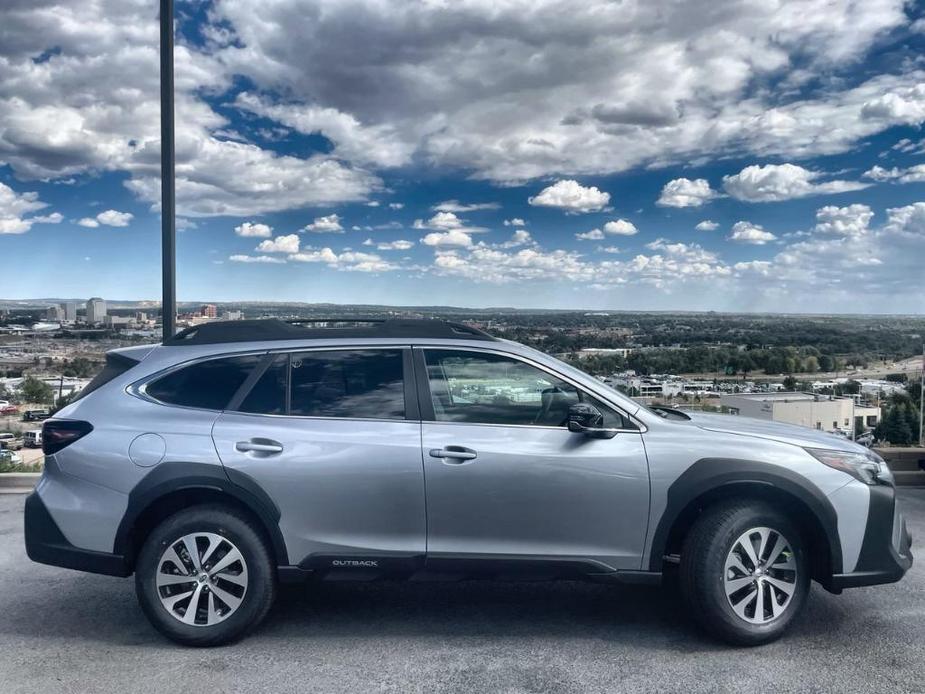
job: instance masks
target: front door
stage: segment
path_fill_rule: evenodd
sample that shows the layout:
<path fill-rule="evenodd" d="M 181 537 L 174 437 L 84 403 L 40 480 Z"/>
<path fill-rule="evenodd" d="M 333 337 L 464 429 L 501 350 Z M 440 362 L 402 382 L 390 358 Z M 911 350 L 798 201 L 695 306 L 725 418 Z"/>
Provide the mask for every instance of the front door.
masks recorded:
<path fill-rule="evenodd" d="M 348 573 L 372 566 L 387 568 L 393 562 L 421 560 L 425 550 L 425 520 L 423 474 L 420 450 L 420 426 L 413 389 L 405 388 L 406 366 L 410 380 L 410 351 L 397 348 L 318 350 L 278 355 L 235 410 L 223 412 L 213 427 L 213 438 L 222 462 L 228 468 L 248 475 L 272 498 L 281 511 L 280 526 L 291 562 L 322 571 L 338 566 Z"/>
<path fill-rule="evenodd" d="M 525 360 L 480 349 L 424 349 L 415 356 L 427 386 L 421 386 L 424 419 L 422 433 L 427 500 L 428 560 L 505 558 L 568 561 L 614 569 L 640 569 L 649 511 L 649 475 L 641 435 L 629 418 L 558 376 Z M 569 405 L 589 401 L 605 413 L 605 427 L 622 429 L 613 439 L 596 439 L 570 432 L 566 426 Z"/>

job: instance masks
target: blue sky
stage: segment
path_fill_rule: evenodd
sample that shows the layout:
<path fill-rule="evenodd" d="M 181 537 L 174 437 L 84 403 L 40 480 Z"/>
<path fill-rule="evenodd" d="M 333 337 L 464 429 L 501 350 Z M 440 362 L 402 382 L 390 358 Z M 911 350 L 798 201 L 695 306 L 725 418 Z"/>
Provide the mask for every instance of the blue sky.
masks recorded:
<path fill-rule="evenodd" d="M 535 2 L 382 3 L 347 0 L 178 2 L 178 293 L 181 300 L 250 300 L 560 308 L 921 313 L 925 304 L 925 58 L 923 8 L 902 1 L 767 3 L 569 3 Z M 156 299 L 160 294 L 156 2 L 8 3 L 0 14 L 0 298 L 101 295 L 113 299 Z"/>

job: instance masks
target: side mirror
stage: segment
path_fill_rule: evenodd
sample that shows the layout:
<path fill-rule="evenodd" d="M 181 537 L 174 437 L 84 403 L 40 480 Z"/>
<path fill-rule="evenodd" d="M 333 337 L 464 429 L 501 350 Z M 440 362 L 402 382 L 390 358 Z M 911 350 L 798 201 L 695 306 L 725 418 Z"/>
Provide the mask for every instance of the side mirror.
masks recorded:
<path fill-rule="evenodd" d="M 618 429 L 609 429 L 603 427 L 604 418 L 602 413 L 595 407 L 587 403 L 577 403 L 569 407 L 568 416 L 568 430 L 574 433 L 581 433 L 593 438 L 610 439 L 617 435 Z"/>

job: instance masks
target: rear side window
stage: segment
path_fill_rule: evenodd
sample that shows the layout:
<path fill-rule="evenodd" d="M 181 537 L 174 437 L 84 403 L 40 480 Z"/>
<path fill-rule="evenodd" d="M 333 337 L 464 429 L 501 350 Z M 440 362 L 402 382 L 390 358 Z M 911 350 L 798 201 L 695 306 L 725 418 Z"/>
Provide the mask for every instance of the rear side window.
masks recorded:
<path fill-rule="evenodd" d="M 403 419 L 405 415 L 402 361 L 401 349 L 389 350 L 366 350 L 332 351 L 292 354 L 290 358 L 290 414 L 297 416 L 393 419 Z"/>
<path fill-rule="evenodd" d="M 287 354 L 281 354 L 276 357 L 266 370 L 260 377 L 246 396 L 237 410 L 245 413 L 283 415 L 287 412 L 287 397 L 289 358 Z"/>
<path fill-rule="evenodd" d="M 255 355 L 215 359 L 196 363 L 176 370 L 148 384 L 144 391 L 150 396 L 163 403 L 203 409 L 223 410 L 261 358 Z"/>

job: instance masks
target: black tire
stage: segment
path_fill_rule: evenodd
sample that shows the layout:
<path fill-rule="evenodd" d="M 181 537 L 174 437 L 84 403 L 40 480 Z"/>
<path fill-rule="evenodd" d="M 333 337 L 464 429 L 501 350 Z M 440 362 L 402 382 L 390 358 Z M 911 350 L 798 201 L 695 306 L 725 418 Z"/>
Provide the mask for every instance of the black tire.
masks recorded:
<path fill-rule="evenodd" d="M 272 555 L 261 532 L 247 516 L 227 506 L 209 504 L 182 510 L 164 520 L 148 535 L 139 554 L 135 569 L 136 595 L 145 614 L 156 629 L 172 640 L 185 645 L 203 647 L 222 645 L 238 639 L 253 629 L 264 619 L 274 600 L 276 591 L 276 573 Z M 224 621 L 209 625 L 191 625 L 183 623 L 162 604 L 156 581 L 159 561 L 168 547 L 189 533 L 213 533 L 229 540 L 240 552 L 246 562 L 247 584 L 240 603 Z M 210 598 L 206 595 L 205 603 L 208 608 Z"/>
<path fill-rule="evenodd" d="M 804 541 L 797 527 L 784 515 L 766 502 L 755 500 L 741 500 L 718 503 L 705 510 L 696 521 L 685 539 L 681 555 L 680 581 L 683 598 L 694 620 L 710 634 L 734 645 L 749 646 L 764 644 L 779 638 L 801 611 L 809 589 L 810 575 Z M 736 614 L 725 591 L 724 580 L 726 558 L 739 537 L 751 529 L 766 527 L 783 534 L 789 543 L 797 571 L 792 595 L 782 614 L 761 624 L 752 623 Z"/>

